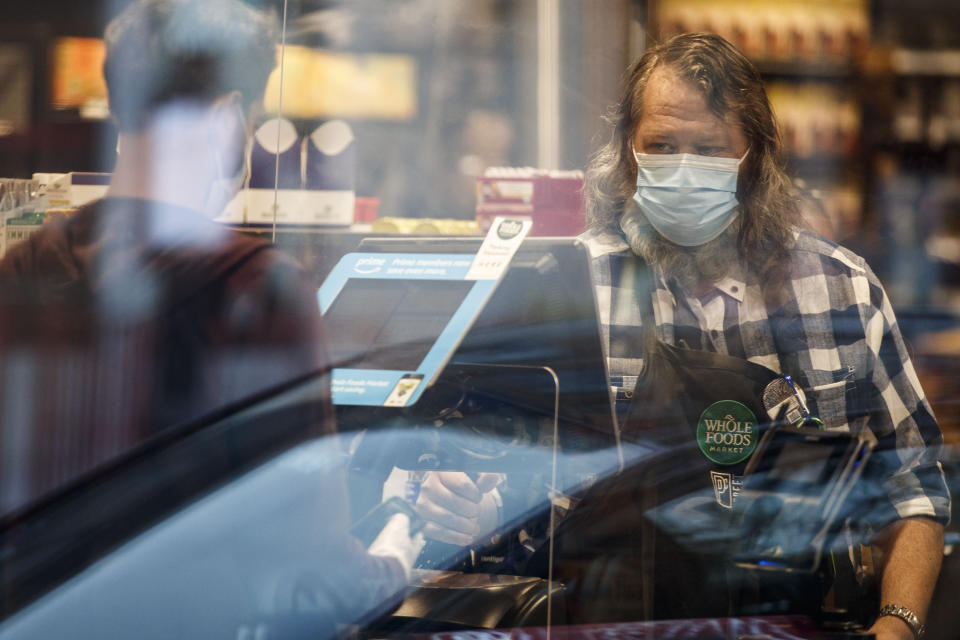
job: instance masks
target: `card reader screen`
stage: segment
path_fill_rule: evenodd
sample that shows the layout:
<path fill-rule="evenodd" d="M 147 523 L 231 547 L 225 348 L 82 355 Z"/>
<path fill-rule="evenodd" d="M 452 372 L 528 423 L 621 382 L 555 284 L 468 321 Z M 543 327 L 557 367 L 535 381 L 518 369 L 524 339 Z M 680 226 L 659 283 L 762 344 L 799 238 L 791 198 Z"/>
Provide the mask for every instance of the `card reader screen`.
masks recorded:
<path fill-rule="evenodd" d="M 769 472 L 769 478 L 784 479 L 799 483 L 817 484 L 823 481 L 821 477 L 823 471 L 827 465 L 826 455 L 832 451 L 820 443 L 808 444 L 800 442 L 789 442 L 784 444 L 776 464 Z"/>
<path fill-rule="evenodd" d="M 824 494 L 832 476 L 842 467 L 850 454 L 847 440 L 835 438 L 810 442 L 796 438 L 788 438 L 781 443 L 775 457 L 770 463 L 766 476 L 768 485 L 778 491 L 811 496 L 819 496 Z"/>
<path fill-rule="evenodd" d="M 473 281 L 443 280 L 409 280 L 356 278 L 349 279 L 334 300 L 324 317 L 333 367 L 344 368 L 412 371 L 417 369 L 473 286 Z"/>

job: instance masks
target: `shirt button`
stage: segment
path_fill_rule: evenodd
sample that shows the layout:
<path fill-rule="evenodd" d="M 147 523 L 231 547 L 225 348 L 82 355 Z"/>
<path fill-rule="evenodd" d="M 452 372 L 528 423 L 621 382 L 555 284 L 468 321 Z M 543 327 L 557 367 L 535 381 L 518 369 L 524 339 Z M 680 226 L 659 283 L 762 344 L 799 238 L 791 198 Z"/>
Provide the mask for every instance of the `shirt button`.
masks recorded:
<path fill-rule="evenodd" d="M 719 335 L 719 331 L 714 329 L 710 333 L 712 338 L 716 339 Z"/>
<path fill-rule="evenodd" d="M 735 293 L 739 291 L 739 287 L 737 285 L 733 285 L 731 288 L 731 291 Z"/>
<path fill-rule="evenodd" d="M 624 393 L 625 398 L 630 399 L 633 397 L 633 390 L 625 390 Z"/>

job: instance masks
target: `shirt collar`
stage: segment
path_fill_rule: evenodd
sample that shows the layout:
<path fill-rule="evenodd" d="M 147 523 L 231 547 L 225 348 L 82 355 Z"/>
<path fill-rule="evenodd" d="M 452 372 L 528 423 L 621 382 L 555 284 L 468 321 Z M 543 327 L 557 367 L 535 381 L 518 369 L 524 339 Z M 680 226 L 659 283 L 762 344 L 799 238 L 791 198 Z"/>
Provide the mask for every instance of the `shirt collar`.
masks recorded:
<path fill-rule="evenodd" d="M 745 269 L 743 265 L 738 261 L 731 269 L 729 273 L 723 278 L 713 283 L 710 287 L 737 301 L 743 303 L 746 289 Z M 656 271 L 659 281 L 660 288 L 664 289 L 670 293 L 671 297 L 675 297 L 674 293 L 667 284 L 662 270 L 658 267 Z M 677 295 L 690 295 L 678 293 Z"/>
<path fill-rule="evenodd" d="M 586 244 L 593 258 L 632 251 L 622 235 L 606 230 L 590 230 L 579 237 Z M 745 271 L 744 266 L 738 261 L 731 269 L 730 273 L 713 285 L 716 289 L 739 302 L 743 302 L 746 288 Z M 662 270 L 658 267 L 654 269 L 658 280 L 658 287 L 673 295 L 666 283 Z"/>
<path fill-rule="evenodd" d="M 587 247 L 593 259 L 607 255 L 611 255 L 628 251 L 632 251 L 623 236 L 612 231 L 604 229 L 605 230 L 589 230 L 578 237 Z"/>
<path fill-rule="evenodd" d="M 731 267 L 731 269 L 725 277 L 715 283 L 716 288 L 739 302 L 743 302 L 747 286 L 747 269 L 742 261 L 738 259 Z"/>
<path fill-rule="evenodd" d="M 742 278 L 738 276 L 729 275 L 714 284 L 716 288 L 728 296 L 742 303 L 743 302 L 746 284 Z"/>

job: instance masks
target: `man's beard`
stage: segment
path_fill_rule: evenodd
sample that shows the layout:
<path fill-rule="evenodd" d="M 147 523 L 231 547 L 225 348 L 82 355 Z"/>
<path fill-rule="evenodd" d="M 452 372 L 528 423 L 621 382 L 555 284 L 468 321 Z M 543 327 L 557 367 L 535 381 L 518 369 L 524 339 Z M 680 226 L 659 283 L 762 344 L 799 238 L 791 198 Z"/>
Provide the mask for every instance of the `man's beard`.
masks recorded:
<path fill-rule="evenodd" d="M 716 238 L 702 245 L 694 247 L 684 247 L 671 242 L 658 233 L 647 221 L 638 207 L 633 203 L 629 203 L 620 224 L 630 248 L 648 264 L 659 266 L 667 279 L 675 282 L 681 289 L 693 292 L 703 285 L 716 282 L 724 278 L 738 261 L 737 236 L 739 229 L 739 216 Z"/>

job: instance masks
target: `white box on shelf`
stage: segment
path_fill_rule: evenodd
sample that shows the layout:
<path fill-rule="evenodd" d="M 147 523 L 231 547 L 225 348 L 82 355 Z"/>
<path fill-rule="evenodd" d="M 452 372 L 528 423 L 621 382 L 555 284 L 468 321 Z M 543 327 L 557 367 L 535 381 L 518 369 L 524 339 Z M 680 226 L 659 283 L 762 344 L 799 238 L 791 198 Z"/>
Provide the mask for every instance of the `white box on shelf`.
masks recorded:
<path fill-rule="evenodd" d="M 284 189 L 247 189 L 245 192 L 246 206 L 245 222 L 249 224 L 271 224 L 275 222 L 282 224 L 346 226 L 354 222 L 355 193 L 350 191 L 301 190 Z"/>
<path fill-rule="evenodd" d="M 243 224 L 245 220 L 246 194 L 244 190 L 240 190 L 227 204 L 222 212 L 215 220 L 225 224 Z"/>
<path fill-rule="evenodd" d="M 47 175 L 51 178 L 46 187 L 46 196 L 51 207 L 79 207 L 92 201 L 101 198 L 105 195 L 109 185 L 111 174 L 107 173 L 77 172 L 70 172 L 59 176 Z"/>

